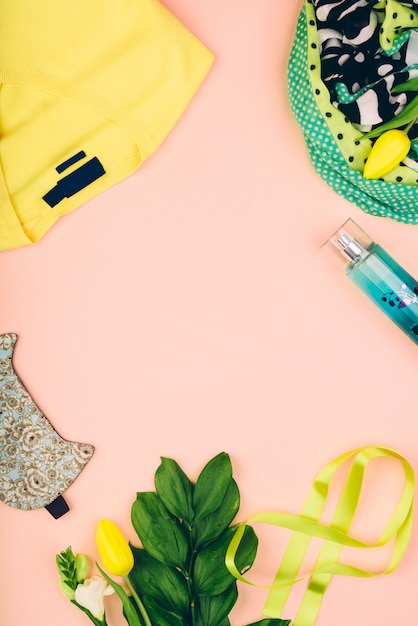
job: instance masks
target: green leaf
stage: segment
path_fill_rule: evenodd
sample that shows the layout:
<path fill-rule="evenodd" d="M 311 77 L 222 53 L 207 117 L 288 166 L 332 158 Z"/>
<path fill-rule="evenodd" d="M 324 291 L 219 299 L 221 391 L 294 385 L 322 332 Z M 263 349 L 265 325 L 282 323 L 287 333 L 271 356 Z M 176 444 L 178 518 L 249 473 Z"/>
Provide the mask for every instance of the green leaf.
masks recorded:
<path fill-rule="evenodd" d="M 220 538 L 210 544 L 197 554 L 193 574 L 193 578 L 196 594 L 206 596 L 213 596 L 224 592 L 234 580 L 234 578 L 225 565 L 225 555 L 230 542 L 235 532 L 235 528 L 228 528 Z M 258 541 L 253 529 L 250 526 L 246 526 L 244 534 L 236 556 L 236 562 L 238 570 L 243 573 L 249 569 L 254 561 L 257 551 Z"/>
<path fill-rule="evenodd" d="M 129 624 L 129 626 L 142 626 L 137 613 L 134 609 L 128 596 L 124 589 L 104 572 L 100 566 L 96 563 L 97 566 L 101 574 L 105 579 L 108 583 L 114 590 L 122 602 L 123 607 Z"/>
<path fill-rule="evenodd" d="M 401 112 L 392 119 L 373 130 L 363 135 L 360 139 L 368 139 L 376 137 L 388 130 L 398 128 L 412 122 L 418 118 L 418 94 Z"/>
<path fill-rule="evenodd" d="M 189 622 L 185 620 L 182 616 L 177 614 L 173 611 L 168 610 L 159 605 L 152 597 L 144 596 L 142 599 L 147 611 L 153 625 L 158 626 L 189 626 Z"/>
<path fill-rule="evenodd" d="M 196 626 L 212 626 L 220 624 L 225 620 L 236 602 L 238 595 L 237 587 L 236 583 L 232 583 L 223 593 L 215 596 L 202 596 L 198 598 L 196 605 Z"/>
<path fill-rule="evenodd" d="M 184 578 L 177 569 L 164 564 L 152 557 L 143 549 L 132 548 L 134 556 L 135 562 L 134 566 L 129 575 L 129 577 L 135 589 L 141 597 L 150 596 L 161 606 L 166 609 L 172 609 L 174 612 L 184 616 L 188 616 L 189 606 L 189 598 L 187 584 Z"/>
<path fill-rule="evenodd" d="M 192 503 L 193 495 L 193 485 L 189 479 L 177 463 L 172 459 L 162 457 L 160 465 L 155 474 L 155 484 L 157 493 L 163 503 L 170 513 L 181 519 L 186 521 L 190 526 L 193 520 L 194 514 Z"/>
<path fill-rule="evenodd" d="M 243 534 L 242 543 L 238 548 L 235 560 L 238 571 L 243 574 L 251 568 L 254 562 L 257 553 L 258 545 L 258 539 L 254 529 L 250 526 L 246 526 Z M 230 528 L 235 534 L 236 528 Z"/>
<path fill-rule="evenodd" d="M 213 540 L 220 536 L 233 520 L 239 510 L 240 502 L 240 496 L 238 487 L 234 479 L 232 479 L 223 500 L 218 508 L 210 514 L 200 520 L 194 525 L 192 534 L 195 548 L 199 550 Z"/>
<path fill-rule="evenodd" d="M 137 497 L 132 506 L 131 515 L 133 526 L 140 539 L 145 550 L 152 556 L 166 565 L 185 569 L 188 561 L 188 540 L 178 520 L 172 517 L 164 506 L 157 494 L 152 492 L 137 493 Z"/>
<path fill-rule="evenodd" d="M 139 611 L 139 609 L 137 605 L 133 596 L 128 596 L 132 609 L 136 612 L 141 625 L 142 626 L 144 626 L 145 623 Z M 128 618 L 124 607 L 123 610 L 123 614 L 127 622 L 128 622 Z"/>
<path fill-rule="evenodd" d="M 193 504 L 195 511 L 195 522 L 216 510 L 221 504 L 231 483 L 232 477 L 232 468 L 229 455 L 223 452 L 216 456 L 205 465 L 196 482 L 193 497 Z"/>
<path fill-rule="evenodd" d="M 279 619 L 271 617 L 269 618 L 260 620 L 259 622 L 253 622 L 252 624 L 248 624 L 248 626 L 287 626 L 291 623 L 291 619 Z"/>
<path fill-rule="evenodd" d="M 407 81 L 392 88 L 391 91 L 393 93 L 401 93 L 405 91 L 418 91 L 418 76 Z"/>

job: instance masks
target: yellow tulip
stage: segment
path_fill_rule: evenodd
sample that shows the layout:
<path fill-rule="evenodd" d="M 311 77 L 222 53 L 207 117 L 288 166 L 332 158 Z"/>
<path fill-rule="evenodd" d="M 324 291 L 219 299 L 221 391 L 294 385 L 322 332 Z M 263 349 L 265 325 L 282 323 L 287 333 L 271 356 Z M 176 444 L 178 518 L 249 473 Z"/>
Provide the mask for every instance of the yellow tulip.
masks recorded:
<path fill-rule="evenodd" d="M 101 560 L 105 568 L 110 574 L 123 577 L 127 576 L 133 567 L 134 563 L 134 559 L 132 551 L 128 543 L 117 526 L 111 521 L 107 519 L 103 519 L 99 521 L 96 531 L 96 541 Z"/>
<path fill-rule="evenodd" d="M 376 141 L 372 148 L 365 165 L 363 174 L 366 179 L 378 179 L 398 166 L 408 153 L 411 145 L 410 140 L 406 132 L 398 129 L 393 129 L 383 133 Z"/>

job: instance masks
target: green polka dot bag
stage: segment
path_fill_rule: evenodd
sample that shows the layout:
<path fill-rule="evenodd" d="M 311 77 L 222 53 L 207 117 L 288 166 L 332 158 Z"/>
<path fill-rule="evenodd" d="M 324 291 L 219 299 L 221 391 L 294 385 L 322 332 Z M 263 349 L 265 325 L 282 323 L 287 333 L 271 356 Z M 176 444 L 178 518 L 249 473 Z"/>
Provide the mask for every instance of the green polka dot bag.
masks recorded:
<path fill-rule="evenodd" d="M 288 66 L 288 90 L 291 109 L 303 132 L 313 167 L 322 179 L 337 193 L 367 213 L 411 224 L 418 224 L 418 163 L 409 158 L 377 181 L 362 177 L 364 166 L 372 146 L 372 141 L 368 138 L 360 140 L 364 135 L 346 116 L 342 111 L 332 104 L 329 91 L 321 77 L 320 47 L 315 10 L 312 0 L 306 0 L 299 17 Z M 385 8 L 391 3 L 391 11 L 384 23 L 386 29 L 380 28 L 380 39 L 384 39 L 387 54 L 399 47 L 414 28 L 418 27 L 418 13 L 406 9 L 394 0 L 385 0 L 376 4 Z M 393 23 L 393 16 L 397 17 L 398 13 L 393 11 L 393 3 L 405 12 L 405 19 L 410 20 L 407 31 L 400 32 L 399 25 Z"/>

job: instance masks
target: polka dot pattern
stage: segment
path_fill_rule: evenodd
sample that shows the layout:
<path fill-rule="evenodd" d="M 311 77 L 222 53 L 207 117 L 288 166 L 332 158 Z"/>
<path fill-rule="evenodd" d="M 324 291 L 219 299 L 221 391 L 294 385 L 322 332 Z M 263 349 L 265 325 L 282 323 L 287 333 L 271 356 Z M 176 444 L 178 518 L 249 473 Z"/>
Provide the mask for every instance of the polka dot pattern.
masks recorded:
<path fill-rule="evenodd" d="M 390 55 L 397 51 L 403 45 L 410 35 L 411 28 L 418 27 L 418 14 L 414 11 L 405 6 L 396 0 L 386 0 L 385 13 L 385 19 L 382 25 L 379 39 L 380 45 L 385 52 Z"/>
<path fill-rule="evenodd" d="M 371 148 L 370 140 L 361 140 L 362 134 L 345 118 L 344 114 L 333 106 L 328 90 L 321 80 L 315 14 L 310 2 L 305 0 L 305 6 L 300 14 L 288 66 L 288 90 L 290 104 L 294 115 L 303 132 L 313 167 L 319 175 L 334 191 L 366 212 L 377 216 L 388 217 L 397 221 L 412 224 L 418 224 L 418 172 L 406 166 L 396 168 L 381 180 L 366 180 L 362 174 L 364 163 Z"/>

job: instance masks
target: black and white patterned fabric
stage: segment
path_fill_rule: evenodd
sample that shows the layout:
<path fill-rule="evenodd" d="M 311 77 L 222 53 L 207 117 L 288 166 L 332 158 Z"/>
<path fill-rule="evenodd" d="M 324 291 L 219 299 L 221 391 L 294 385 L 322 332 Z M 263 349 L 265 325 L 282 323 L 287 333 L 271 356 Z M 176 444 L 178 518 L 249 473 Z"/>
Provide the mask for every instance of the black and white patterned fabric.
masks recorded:
<path fill-rule="evenodd" d="M 321 76 L 330 93 L 332 103 L 343 112 L 352 123 L 365 132 L 393 118 L 416 96 L 418 92 L 406 91 L 399 93 L 391 93 L 392 88 L 418 75 L 418 0 L 406 0 L 399 2 L 392 0 L 314 0 L 321 60 Z M 410 135 L 412 139 L 418 135 L 417 124 Z"/>

